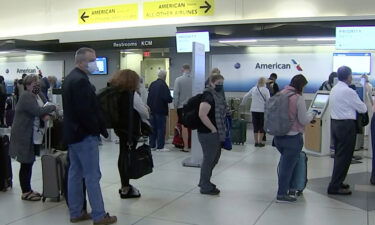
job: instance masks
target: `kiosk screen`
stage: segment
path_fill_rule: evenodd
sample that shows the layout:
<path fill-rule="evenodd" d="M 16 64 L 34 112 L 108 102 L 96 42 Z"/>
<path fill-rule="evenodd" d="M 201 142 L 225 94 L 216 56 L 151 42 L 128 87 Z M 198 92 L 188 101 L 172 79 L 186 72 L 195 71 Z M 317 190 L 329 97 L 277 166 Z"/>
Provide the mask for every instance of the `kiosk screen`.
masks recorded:
<path fill-rule="evenodd" d="M 327 103 L 329 98 L 329 95 L 327 94 L 317 94 L 312 105 L 312 108 L 323 109 Z"/>

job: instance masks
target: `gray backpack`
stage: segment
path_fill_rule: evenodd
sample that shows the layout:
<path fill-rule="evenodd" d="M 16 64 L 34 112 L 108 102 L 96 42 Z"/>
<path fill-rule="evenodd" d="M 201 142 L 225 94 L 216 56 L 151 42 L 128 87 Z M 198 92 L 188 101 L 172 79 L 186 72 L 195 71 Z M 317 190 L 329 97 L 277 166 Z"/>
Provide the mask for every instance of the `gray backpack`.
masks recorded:
<path fill-rule="evenodd" d="M 279 92 L 272 97 L 266 102 L 265 109 L 265 132 L 274 136 L 283 136 L 287 134 L 290 130 L 292 126 L 293 122 L 289 117 L 289 98 L 297 93 L 293 92 L 289 92 L 285 93 Z"/>

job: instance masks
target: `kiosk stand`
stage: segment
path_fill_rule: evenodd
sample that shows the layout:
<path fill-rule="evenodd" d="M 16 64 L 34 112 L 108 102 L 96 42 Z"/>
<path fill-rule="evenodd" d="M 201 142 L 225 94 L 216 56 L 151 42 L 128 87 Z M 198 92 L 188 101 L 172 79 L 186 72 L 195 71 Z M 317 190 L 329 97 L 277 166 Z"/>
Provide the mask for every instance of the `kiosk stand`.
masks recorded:
<path fill-rule="evenodd" d="M 331 134 L 330 129 L 330 121 L 329 98 L 329 91 L 318 91 L 315 95 L 314 99 L 311 103 L 309 108 L 309 112 L 314 110 L 319 112 L 318 113 L 314 121 L 316 122 L 306 125 L 305 130 L 305 151 L 308 153 L 319 156 L 323 156 L 330 155 Z"/>

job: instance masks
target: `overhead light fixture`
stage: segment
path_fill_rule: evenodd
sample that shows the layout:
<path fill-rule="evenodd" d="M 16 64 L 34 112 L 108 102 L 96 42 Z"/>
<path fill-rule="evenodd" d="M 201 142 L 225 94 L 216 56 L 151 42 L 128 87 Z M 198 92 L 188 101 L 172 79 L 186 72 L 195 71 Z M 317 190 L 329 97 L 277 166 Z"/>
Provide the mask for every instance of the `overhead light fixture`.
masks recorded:
<path fill-rule="evenodd" d="M 121 53 L 128 54 L 134 54 L 134 52 L 128 51 L 121 51 Z"/>
<path fill-rule="evenodd" d="M 319 41 L 335 41 L 335 37 L 318 37 L 316 38 L 297 38 L 297 41 L 304 42 Z"/>
<path fill-rule="evenodd" d="M 254 43 L 258 41 L 259 40 L 253 39 L 241 39 L 237 40 L 220 40 L 217 42 L 222 43 Z"/>
<path fill-rule="evenodd" d="M 11 52 L 8 51 L 0 51 L 0 54 L 7 54 Z"/>

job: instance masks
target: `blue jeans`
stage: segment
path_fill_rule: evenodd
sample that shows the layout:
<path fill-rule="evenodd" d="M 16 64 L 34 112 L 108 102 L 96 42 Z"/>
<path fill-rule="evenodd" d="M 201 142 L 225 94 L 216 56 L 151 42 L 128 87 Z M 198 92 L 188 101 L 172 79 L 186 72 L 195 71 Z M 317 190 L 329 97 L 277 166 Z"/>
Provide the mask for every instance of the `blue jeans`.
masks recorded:
<path fill-rule="evenodd" d="M 86 136 L 81 142 L 69 145 L 69 149 L 70 165 L 68 179 L 68 196 L 70 216 L 72 218 L 76 218 L 82 215 L 82 211 L 84 203 L 83 186 L 83 177 L 86 185 L 89 200 L 92 210 L 92 217 L 95 222 L 101 219 L 105 216 L 104 204 L 101 191 L 100 184 L 101 174 L 99 164 L 99 151 L 98 146 L 99 140 L 97 136 Z"/>
<path fill-rule="evenodd" d="M 371 133 L 372 149 L 372 155 L 373 153 L 372 162 L 372 170 L 371 177 L 375 178 L 375 114 L 374 112 L 371 122 Z"/>
<path fill-rule="evenodd" d="M 277 149 L 281 153 L 278 169 L 279 170 L 278 175 L 278 191 L 277 196 L 286 196 L 290 188 L 291 180 L 295 166 L 296 166 L 300 156 L 300 152 L 302 151 L 303 145 L 303 139 L 302 134 L 298 134 L 293 136 L 278 136 L 274 138 L 274 142 Z"/>
<path fill-rule="evenodd" d="M 150 118 L 152 129 L 153 127 L 153 132 L 150 137 L 150 147 L 152 148 L 163 149 L 165 144 L 166 121 L 166 115 L 158 114 L 151 114 L 151 118 Z"/>

